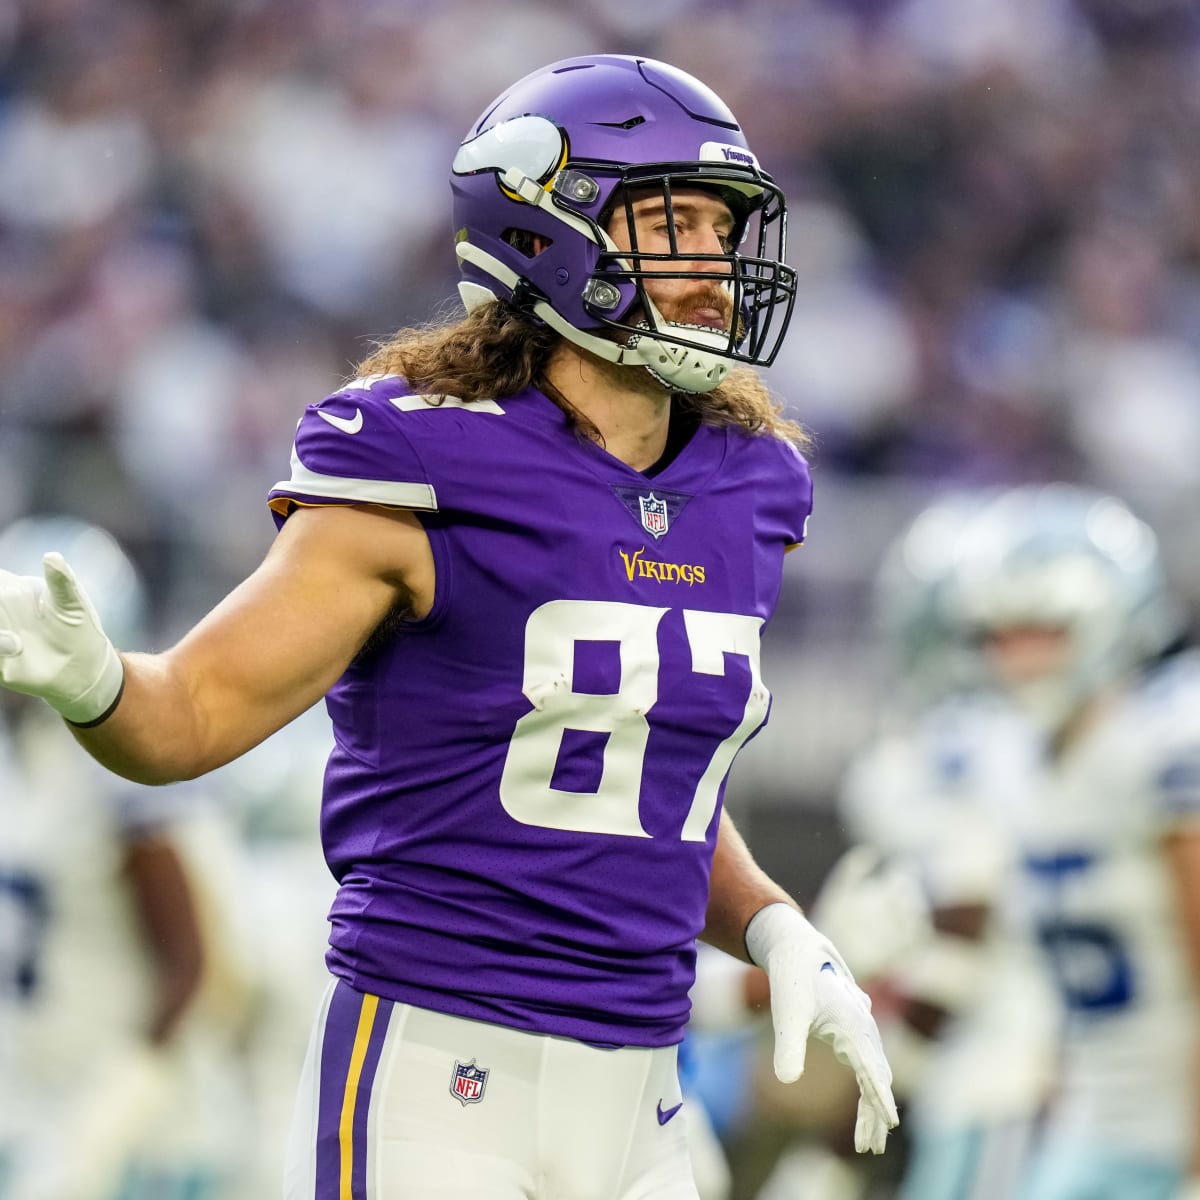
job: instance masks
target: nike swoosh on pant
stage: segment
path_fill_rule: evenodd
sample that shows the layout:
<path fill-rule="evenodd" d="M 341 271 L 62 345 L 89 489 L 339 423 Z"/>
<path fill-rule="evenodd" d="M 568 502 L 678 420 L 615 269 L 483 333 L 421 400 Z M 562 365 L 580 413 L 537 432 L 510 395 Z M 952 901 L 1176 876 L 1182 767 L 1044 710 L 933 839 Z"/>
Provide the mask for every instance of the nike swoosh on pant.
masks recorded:
<path fill-rule="evenodd" d="M 681 1102 L 664 1111 L 660 1100 L 657 1105 L 657 1118 L 660 1126 L 664 1125 L 673 1118 L 682 1106 Z"/>

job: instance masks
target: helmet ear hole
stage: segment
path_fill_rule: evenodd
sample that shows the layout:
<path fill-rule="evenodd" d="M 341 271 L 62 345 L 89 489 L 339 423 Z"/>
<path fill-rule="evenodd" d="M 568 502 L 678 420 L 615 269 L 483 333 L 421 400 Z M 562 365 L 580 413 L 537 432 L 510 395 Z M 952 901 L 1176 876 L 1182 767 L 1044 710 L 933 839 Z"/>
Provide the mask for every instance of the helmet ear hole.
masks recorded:
<path fill-rule="evenodd" d="M 514 228 L 510 227 L 503 232 L 502 239 L 525 257 L 533 260 L 550 247 L 553 243 L 552 239 L 543 234 L 535 233 L 529 230 Z"/>

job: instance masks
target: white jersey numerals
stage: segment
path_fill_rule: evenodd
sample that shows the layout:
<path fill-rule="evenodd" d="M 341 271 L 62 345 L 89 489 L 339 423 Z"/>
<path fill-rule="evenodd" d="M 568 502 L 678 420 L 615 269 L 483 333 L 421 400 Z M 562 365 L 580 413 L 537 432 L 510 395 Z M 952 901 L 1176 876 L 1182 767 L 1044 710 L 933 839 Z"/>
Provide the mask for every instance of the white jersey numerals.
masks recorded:
<path fill-rule="evenodd" d="M 724 675 L 724 654 L 728 652 L 745 657 L 750 667 L 751 685 L 741 720 L 732 732 L 719 744 L 700 781 L 682 832 L 682 840 L 703 841 L 717 803 L 720 786 L 740 748 L 765 719 L 770 698 L 760 676 L 760 641 L 761 619 L 732 614 L 684 610 L 685 627 L 691 649 L 693 671 L 716 676 Z"/>
<path fill-rule="evenodd" d="M 578 832 L 647 837 L 639 815 L 639 799 L 650 726 L 647 715 L 659 697 L 658 627 L 669 609 L 617 602 L 560 600 L 548 603 L 533 611 L 526 625 L 523 692 L 534 708 L 517 722 L 501 778 L 500 799 L 508 814 L 524 824 Z M 759 672 L 760 618 L 731 614 L 684 610 L 682 615 L 695 673 L 724 676 L 726 652 L 746 657 L 752 680 L 741 721 L 717 746 L 697 786 L 681 834 L 683 841 L 703 841 L 717 804 L 721 784 L 738 750 L 765 719 L 769 698 Z M 552 786 L 564 734 L 568 729 L 607 735 L 599 784 L 594 791 L 576 792 Z M 619 646 L 620 678 L 617 692 L 599 694 L 574 690 L 575 644 L 584 641 L 613 641 Z"/>

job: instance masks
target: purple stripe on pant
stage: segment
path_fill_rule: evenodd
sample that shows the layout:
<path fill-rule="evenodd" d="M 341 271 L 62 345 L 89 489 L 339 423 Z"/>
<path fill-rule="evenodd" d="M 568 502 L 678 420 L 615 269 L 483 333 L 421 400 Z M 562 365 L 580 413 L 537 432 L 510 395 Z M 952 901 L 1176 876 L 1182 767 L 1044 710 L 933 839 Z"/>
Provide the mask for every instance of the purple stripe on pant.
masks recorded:
<path fill-rule="evenodd" d="M 393 1004 L 355 991 L 343 982 L 337 982 L 323 1028 L 320 1067 L 320 1097 L 317 1129 L 315 1200 L 367 1200 L 367 1134 L 371 1092 Z M 344 1161 L 344 1151 L 349 1155 L 349 1172 Z"/>

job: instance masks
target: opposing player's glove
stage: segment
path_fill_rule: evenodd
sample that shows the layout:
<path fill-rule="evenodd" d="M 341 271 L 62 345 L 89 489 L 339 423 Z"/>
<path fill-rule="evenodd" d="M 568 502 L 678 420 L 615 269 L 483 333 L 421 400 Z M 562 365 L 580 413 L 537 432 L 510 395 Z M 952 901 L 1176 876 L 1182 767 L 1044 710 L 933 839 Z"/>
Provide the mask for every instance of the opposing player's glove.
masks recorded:
<path fill-rule="evenodd" d="M 914 870 L 903 862 L 887 856 L 872 846 L 862 844 L 851 847 L 833 866 L 811 908 L 814 923 L 832 940 L 857 978 L 871 980 L 896 965 L 933 937 L 929 900 Z"/>
<path fill-rule="evenodd" d="M 104 632 L 93 605 L 61 555 L 52 551 L 43 557 L 43 579 L 0 571 L 0 683 L 13 690 L 42 698 L 70 722 L 84 726 L 104 716 L 119 697 L 125 673 L 120 658 Z"/>
<path fill-rule="evenodd" d="M 892 1078 L 867 996 L 858 986 L 836 949 L 799 911 L 784 903 L 773 903 L 758 911 L 746 927 L 746 944 L 751 959 L 767 971 L 770 985 L 771 1011 L 775 1037 L 774 1071 L 781 1082 L 794 1082 L 804 1071 L 808 1036 L 814 1036 L 830 1044 L 837 1059 L 853 1069 L 860 1091 L 854 1143 L 858 1152 L 883 1153 L 888 1130 L 899 1123 L 891 1086 Z"/>

